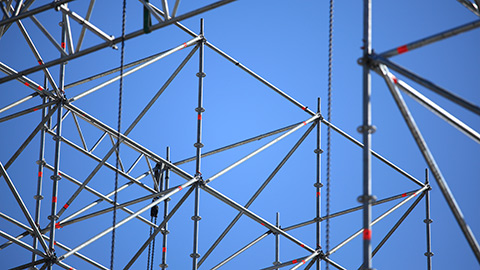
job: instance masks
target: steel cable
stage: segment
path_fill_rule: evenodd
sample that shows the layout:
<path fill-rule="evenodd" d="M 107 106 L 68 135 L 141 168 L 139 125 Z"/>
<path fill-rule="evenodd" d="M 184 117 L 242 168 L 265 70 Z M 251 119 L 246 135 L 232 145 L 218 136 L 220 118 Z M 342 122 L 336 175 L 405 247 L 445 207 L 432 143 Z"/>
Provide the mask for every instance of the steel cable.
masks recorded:
<path fill-rule="evenodd" d="M 122 39 L 121 43 L 120 70 L 119 90 L 118 111 L 117 133 L 116 154 L 117 152 L 116 163 L 114 195 L 113 214 L 113 225 L 111 245 L 110 270 L 114 270 L 115 237 L 115 233 L 117 206 L 117 202 L 118 198 L 117 193 L 118 189 L 118 185 L 120 149 L 121 122 L 122 108 L 123 84 L 124 58 L 125 36 L 126 12 L 126 0 L 123 0 L 122 15 Z"/>
<path fill-rule="evenodd" d="M 330 0 L 329 7 L 329 24 L 328 59 L 328 87 L 327 110 L 327 121 L 331 123 L 332 103 L 332 71 L 333 49 L 333 10 L 334 0 Z M 327 148 L 326 181 L 326 216 L 330 215 L 330 185 L 331 180 L 330 176 L 331 170 L 331 130 L 330 126 L 327 126 Z M 325 237 L 326 245 L 325 244 L 326 253 L 328 253 L 330 246 L 330 219 L 326 219 L 326 233 Z M 329 264 L 327 261 L 326 265 L 326 269 L 329 270 Z"/>

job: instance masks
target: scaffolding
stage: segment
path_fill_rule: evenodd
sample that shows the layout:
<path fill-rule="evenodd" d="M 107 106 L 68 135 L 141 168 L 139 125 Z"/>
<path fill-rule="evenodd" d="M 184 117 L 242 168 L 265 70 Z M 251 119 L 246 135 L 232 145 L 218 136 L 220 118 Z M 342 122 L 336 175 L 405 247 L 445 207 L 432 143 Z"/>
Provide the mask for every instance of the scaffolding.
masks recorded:
<path fill-rule="evenodd" d="M 11 55 L 33 53 L 35 61 L 20 63 L 3 50 L 0 56 L 0 70 L 7 75 L 0 78 L 0 124 L 2 132 L 0 174 L 6 185 L 2 193 L 0 234 L 5 240 L 0 246 L 1 265 L 13 269 L 113 269 L 107 265 L 111 252 L 109 237 L 116 230 L 115 268 L 142 269 L 147 259 L 147 269 L 240 269 L 320 269 L 324 267 L 374 269 L 376 255 L 419 204 L 425 202 L 424 216 L 426 242 L 413 239 L 425 246 L 426 270 L 432 268 L 433 250 L 430 205 L 432 185 L 430 175 L 443 196 L 463 237 L 464 244 L 480 264 L 479 245 L 461 210 L 421 132 L 402 94 L 406 94 L 476 143 L 480 144 L 480 133 L 413 87 L 418 85 L 450 101 L 476 117 L 480 115 L 479 106 L 393 62 L 392 57 L 480 28 L 479 19 L 379 53 L 373 51 L 372 32 L 372 0 L 363 0 L 363 53 L 357 62 L 362 68 L 362 123 L 357 129 L 362 137 L 362 142 L 323 116 L 320 97 L 315 102 L 316 108 L 312 109 L 294 97 L 302 90 L 290 91 L 282 89 L 208 40 L 208 11 L 236 8 L 233 0 L 223 0 L 202 5 L 174 0 L 128 2 L 128 10 L 143 11 L 142 16 L 132 15 L 136 20 L 123 36 L 114 37 L 120 21 L 113 18 L 121 10 L 95 1 L 56 0 L 52 2 L 1 0 L 3 15 L 0 25 L 0 43 L 11 45 Z M 323 216 L 322 143 L 322 127 L 329 127 L 337 137 L 362 149 L 362 194 L 356 198 L 361 204 Z M 372 118 L 372 71 L 384 81 L 428 168 L 420 179 L 372 148 L 376 128 Z M 209 123 L 212 92 L 205 86 L 209 60 L 218 64 L 217 56 L 240 70 L 247 89 L 252 81 L 276 95 L 262 97 L 278 105 L 263 104 L 256 119 L 241 119 L 243 111 L 259 104 L 254 96 L 246 96 L 253 104 L 241 104 L 233 97 L 217 92 L 229 104 L 216 107 L 213 111 L 222 115 Z M 373 162 L 378 162 L 394 171 L 407 189 L 377 199 L 372 182 Z M 353 216 L 349 221 L 362 219 L 361 227 L 333 236 L 335 247 L 325 249 L 321 223 L 347 214 Z M 120 78 L 125 79 L 125 89 L 133 90 L 125 97 L 124 121 L 129 125 L 119 134 L 115 127 L 114 102 Z M 334 256 L 361 237 L 362 258 L 359 262 L 350 255 Z M 471 13 L 480 17 L 480 0 L 458 0 Z M 391 218 L 393 224 L 382 223 L 385 234 L 379 241 L 371 238 L 378 222 Z M 118 66 L 118 49 L 123 40 L 126 44 L 127 63 Z M 15 51 L 16 42 L 22 38 L 31 52 Z M 277 180 L 293 161 L 295 172 L 285 176 L 289 181 Z M 275 189 L 280 195 L 268 193 L 274 179 L 283 183 Z M 112 171 L 121 177 L 118 188 L 113 188 Z M 163 61 L 167 67 L 156 73 L 150 69 Z M 198 32 L 183 23 L 194 17 Z M 173 36 L 158 44 L 156 33 Z M 178 112 L 194 103 L 194 112 Z M 182 75 L 186 70 L 195 73 L 197 79 Z M 183 115 L 195 117 L 195 122 L 185 122 Z M 111 223 L 112 212 L 118 213 L 118 222 Z M 231 80 L 220 76 L 224 87 Z M 286 208 L 284 201 L 299 201 Z M 187 65 L 195 60 L 198 56 L 198 67 Z M 192 153 L 192 143 L 196 154 L 185 158 L 185 153 Z M 96 11 L 108 15 L 95 19 Z M 381 210 L 375 216 L 372 211 L 377 205 Z M 215 133 L 222 134 L 213 141 L 209 138 Z M 33 169 L 37 176 L 33 182 L 30 176 Z M 132 59 L 127 55 L 132 49 L 136 58 Z M 28 96 L 18 96 L 30 87 Z M 180 80 L 195 83 L 176 84 Z M 195 88 L 195 93 L 181 88 Z M 359 254 L 360 241 L 355 248 Z M 265 158 L 264 152 L 273 151 Z M 303 160 L 292 161 L 297 156 Z"/>

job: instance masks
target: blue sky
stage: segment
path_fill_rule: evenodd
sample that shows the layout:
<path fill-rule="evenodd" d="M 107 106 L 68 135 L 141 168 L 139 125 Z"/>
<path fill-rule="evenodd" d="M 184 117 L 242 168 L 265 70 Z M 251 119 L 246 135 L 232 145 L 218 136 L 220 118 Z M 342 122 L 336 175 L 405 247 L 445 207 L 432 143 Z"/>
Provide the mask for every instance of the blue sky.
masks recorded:
<path fill-rule="evenodd" d="M 198 33 L 200 17 L 205 19 L 205 36 L 207 40 L 315 112 L 318 97 L 322 98 L 322 111 L 327 112 L 328 1 L 238 1 L 181 22 Z M 205 48 L 205 59 L 203 143 L 205 152 L 307 119 L 309 115 L 210 49 Z M 198 53 L 196 53 L 129 136 L 134 140 L 164 158 L 167 145 L 171 148 L 171 159 L 175 162 L 195 155 L 198 78 Z M 478 216 L 480 168 L 478 164 L 479 145 L 404 94 L 406 101 L 469 225 L 476 236 L 480 235 L 480 220 Z M 455 0 L 429 1 L 403 1 L 373 1 L 373 49 L 379 53 L 425 37 L 479 19 Z M 333 123 L 358 140 L 362 138 L 356 130 L 361 123 L 361 67 L 356 63 L 362 52 L 362 1 L 335 1 L 333 80 Z M 478 105 L 480 101 L 478 91 L 480 29 L 476 29 L 392 58 L 394 62 Z M 276 212 L 280 213 L 280 226 L 285 227 L 313 219 L 315 214 L 315 132 L 312 132 L 252 206 L 250 210 L 274 224 Z M 372 73 L 372 121 L 378 130 L 372 137 L 372 148 L 419 180 L 424 181 L 425 163 L 383 79 Z M 479 265 L 461 232 L 432 175 L 431 200 L 433 265 L 435 269 L 476 269 Z M 302 128 L 265 151 L 211 182 L 211 187 L 244 205 L 306 130 Z M 372 261 L 375 269 L 425 269 L 425 207 L 423 199 Z M 360 205 L 356 199 L 362 192 L 362 150 L 333 131 L 332 136 L 331 213 Z M 122 126 L 123 132 L 191 50 L 187 47 L 125 78 Z M 171 269 L 187 269 L 191 268 L 193 197 L 191 195 L 169 224 L 167 261 Z M 238 212 L 205 192 L 201 191 L 199 252 L 202 256 Z M 192 38 L 173 25 L 126 42 L 125 59 L 127 63 L 179 45 Z M 38 153 L 40 139 L 37 135 L 8 171 L 30 211 L 34 213 Z M 209 269 L 263 233 L 266 228 L 244 216 L 199 269 Z M 118 87 L 117 82 L 72 103 L 112 128 L 116 128 Z M 5 164 L 38 123 L 41 113 L 35 112 L 0 124 L 0 161 Z M 66 84 L 118 66 L 120 61 L 120 51 L 107 48 L 67 63 Z M 34 66 L 36 62 L 17 26 L 13 25 L 0 41 L 0 60 L 18 71 Z M 417 189 L 416 185 L 373 157 L 372 170 L 373 194 L 380 199 Z M 136 219 L 117 229 L 116 269 L 122 268 L 148 236 L 148 227 Z M 108 214 L 59 229 L 57 241 L 74 248 L 111 225 L 112 215 Z M 274 259 L 274 236 L 269 236 L 226 265 L 223 269 L 258 269 L 271 266 Z M 201 169 L 204 180 L 270 141 L 274 136 L 203 159 Z M 80 181 L 84 180 L 98 163 L 62 143 L 60 169 Z M 95 4 L 91 21 L 106 33 L 120 36 L 121 5 L 99 2 Z M 396 75 L 476 130 L 480 130 L 479 117 L 400 75 Z M 335 246 L 362 227 L 361 211 L 331 220 L 330 247 Z M 362 243 L 358 237 L 330 257 L 348 270 L 361 266 Z M 14 80 L 0 85 L 0 108 L 31 93 L 31 89 Z M 29 19 L 23 21 L 45 61 L 58 58 L 58 53 Z M 30 261 L 30 254 L 16 245 L 0 251 L 1 268 L 10 268 Z M 110 252 L 110 234 L 80 252 L 108 267 Z M 2 179 L 0 183 L 0 211 L 28 224 Z M 373 227 L 373 246 L 377 244 L 409 206 L 409 202 Z M 88 185 L 105 194 L 114 188 L 114 172 L 103 167 Z M 41 227 L 47 226 L 52 191 L 51 172 L 46 169 L 44 178 Z M 142 28 L 142 7 L 137 1 L 128 1 L 127 33 Z M 60 12 L 49 11 L 36 16 L 57 39 L 60 35 Z M 306 251 L 281 237 L 281 262 L 308 255 Z M 85 121 L 78 119 L 88 147 L 92 147 L 103 133 Z M 315 245 L 314 224 L 288 232 L 311 247 Z M 83 191 L 62 217 L 68 216 L 98 198 Z M 63 133 L 65 138 L 82 145 L 71 115 L 65 119 Z M 77 187 L 63 178 L 60 182 L 59 205 L 63 205 Z M 119 194 L 120 203 L 145 195 L 146 191 L 134 185 Z M 65 90 L 67 97 L 72 97 L 107 80 L 111 76 Z M 185 0 L 180 4 L 179 15 L 214 1 L 201 2 Z M 122 144 L 122 161 L 128 168 L 139 154 Z M 0 115 L 0 117 L 40 104 L 41 100 L 37 97 Z M 54 141 L 47 134 L 45 161 L 53 165 Z M 16 236 L 24 231 L 1 219 L 0 230 Z M 102 158 L 112 145 L 107 137 L 92 154 Z M 64 261 L 79 269 L 91 269 L 89 265 L 72 256 Z M 68 6 L 84 17 L 88 3 L 76 1 Z M 98 44 L 102 40 L 88 32 L 82 49 Z M 131 173 L 135 178 L 149 169 L 143 159 Z M 398 201 L 374 207 L 373 218 L 377 217 Z M 155 270 L 161 262 L 161 237 L 156 240 Z M 146 267 L 146 251 L 134 265 L 134 270 Z M 195 173 L 194 161 L 179 167 L 191 174 Z M 172 174 L 171 185 L 183 184 L 185 180 Z M 326 126 L 322 124 L 322 149 L 326 149 Z M 38 82 L 43 82 L 43 74 L 38 72 L 28 76 Z M 325 182 L 326 157 L 322 154 L 322 178 Z M 75 45 L 80 27 L 72 21 Z M 171 208 L 185 193 L 179 193 L 172 197 Z M 91 212 L 111 206 L 104 202 Z M 58 66 L 49 70 L 58 79 Z M 149 175 L 141 181 L 153 185 Z M 132 210 L 139 210 L 144 204 L 130 206 Z M 326 210 L 323 197 L 322 214 Z M 119 212 L 119 220 L 127 215 Z M 112 156 L 108 162 L 116 164 Z M 120 177 L 120 185 L 127 182 Z"/>

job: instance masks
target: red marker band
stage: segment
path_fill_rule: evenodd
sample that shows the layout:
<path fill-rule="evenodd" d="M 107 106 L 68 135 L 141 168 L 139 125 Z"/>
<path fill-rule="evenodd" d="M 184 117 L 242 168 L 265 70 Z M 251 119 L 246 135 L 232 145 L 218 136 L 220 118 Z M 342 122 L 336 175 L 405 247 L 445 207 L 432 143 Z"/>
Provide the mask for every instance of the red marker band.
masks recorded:
<path fill-rule="evenodd" d="M 407 45 L 404 45 L 397 48 L 398 55 L 399 54 L 400 54 L 404 53 L 408 51 L 408 49 Z"/>

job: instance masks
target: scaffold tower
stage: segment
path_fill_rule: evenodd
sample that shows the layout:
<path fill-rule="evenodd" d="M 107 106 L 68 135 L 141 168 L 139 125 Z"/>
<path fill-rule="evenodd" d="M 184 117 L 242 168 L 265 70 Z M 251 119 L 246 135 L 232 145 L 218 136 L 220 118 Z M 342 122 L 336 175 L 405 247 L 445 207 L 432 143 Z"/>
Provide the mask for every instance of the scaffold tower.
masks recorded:
<path fill-rule="evenodd" d="M 480 0 L 404 1 L 309 1 L 301 2 L 230 0 L 202 1 L 183 0 L 100 1 L 90 0 L 0 0 L 0 72 L 0 240 L 0 269 L 352 269 L 474 269 L 480 267 L 480 248 L 476 237 L 480 232 L 479 204 L 480 96 L 478 89 L 480 29 Z"/>

